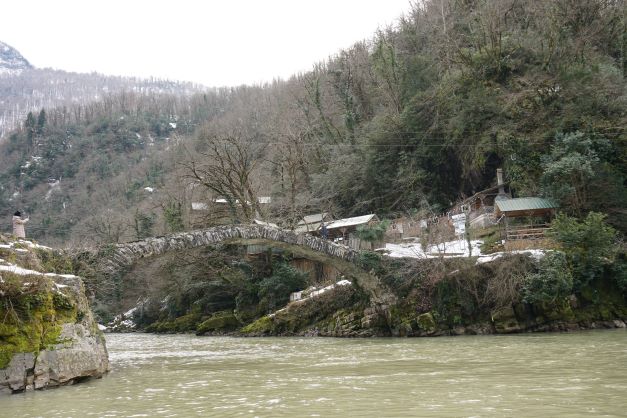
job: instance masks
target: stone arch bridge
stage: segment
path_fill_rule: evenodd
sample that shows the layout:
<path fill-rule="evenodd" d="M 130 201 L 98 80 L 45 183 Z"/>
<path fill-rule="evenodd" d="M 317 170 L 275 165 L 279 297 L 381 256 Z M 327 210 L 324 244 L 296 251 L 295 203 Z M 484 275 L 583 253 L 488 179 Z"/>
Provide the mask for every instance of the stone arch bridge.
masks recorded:
<path fill-rule="evenodd" d="M 98 270 L 101 274 L 112 275 L 123 273 L 141 259 L 159 256 L 174 251 L 178 251 L 219 244 L 266 245 L 287 250 L 295 255 L 334 266 L 344 274 L 353 278 L 359 286 L 369 294 L 373 303 L 380 304 L 386 298 L 378 278 L 371 273 L 364 270 L 359 266 L 359 252 L 344 246 L 306 234 L 297 234 L 292 231 L 261 225 L 228 225 L 187 232 L 178 233 L 126 243 L 110 245 L 94 249 L 98 254 Z"/>

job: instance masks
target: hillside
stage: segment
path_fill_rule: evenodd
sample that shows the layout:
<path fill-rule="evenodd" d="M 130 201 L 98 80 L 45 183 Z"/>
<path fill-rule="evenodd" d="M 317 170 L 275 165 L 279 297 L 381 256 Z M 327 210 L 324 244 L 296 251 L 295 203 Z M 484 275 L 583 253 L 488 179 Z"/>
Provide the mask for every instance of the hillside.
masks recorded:
<path fill-rule="evenodd" d="M 556 0 L 546 2 L 424 1 L 391 27 L 313 67 L 312 71 L 267 85 L 210 91 L 187 98 L 151 93 L 116 93 L 90 104 L 47 109 L 40 124 L 37 111 L 3 142 L 0 156 L 2 219 L 7 230 L 11 212 L 18 206 L 30 215 L 33 237 L 55 243 L 87 241 L 112 242 L 194 227 L 191 199 L 223 198 L 230 207 L 226 221 L 248 222 L 256 215 L 290 227 L 304 214 L 325 211 L 342 217 L 374 212 L 383 217 L 410 214 L 438 214 L 455 202 L 495 183 L 495 169 L 502 166 L 513 195 L 553 197 L 565 213 L 580 217 L 591 211 L 607 213 L 607 221 L 623 233 L 627 230 L 625 180 L 626 67 L 622 7 L 616 2 Z M 258 206 L 259 196 L 271 196 L 272 204 Z"/>
<path fill-rule="evenodd" d="M 29 111 L 38 112 L 43 108 L 71 107 L 105 100 L 113 94 L 123 91 L 141 93 L 182 95 L 186 96 L 206 90 L 204 86 L 192 83 L 155 79 L 144 79 L 128 77 L 107 76 L 97 73 L 83 74 L 51 69 L 34 68 L 16 49 L 0 41 L 0 141 L 8 132 L 22 125 Z"/>

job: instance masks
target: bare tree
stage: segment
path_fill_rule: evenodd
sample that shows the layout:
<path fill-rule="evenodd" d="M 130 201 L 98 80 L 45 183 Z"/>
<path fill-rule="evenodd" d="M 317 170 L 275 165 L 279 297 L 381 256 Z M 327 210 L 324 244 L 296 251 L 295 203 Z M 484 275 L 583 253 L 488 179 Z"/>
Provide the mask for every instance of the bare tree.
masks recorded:
<path fill-rule="evenodd" d="M 231 211 L 232 217 L 237 221 L 252 222 L 259 212 L 258 187 L 254 178 L 259 172 L 263 162 L 262 157 L 267 145 L 250 136 L 245 136 L 239 133 L 231 133 L 226 135 L 215 134 L 203 135 L 201 145 L 204 149 L 193 155 L 189 152 L 189 159 L 184 164 L 187 170 L 187 177 L 202 185 L 214 193 L 216 198 L 225 199 Z"/>

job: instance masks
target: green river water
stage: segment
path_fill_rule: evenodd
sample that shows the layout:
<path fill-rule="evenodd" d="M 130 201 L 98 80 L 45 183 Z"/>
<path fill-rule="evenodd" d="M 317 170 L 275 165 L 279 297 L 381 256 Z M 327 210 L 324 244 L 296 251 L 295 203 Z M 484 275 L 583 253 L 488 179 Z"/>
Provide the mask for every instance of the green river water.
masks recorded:
<path fill-rule="evenodd" d="M 112 371 L 104 378 L 58 389 L 0 397 L 0 416 L 5 417 L 168 417 L 172 416 L 259 417 L 337 416 L 372 417 L 458 417 L 499 416 L 530 417 L 627 416 L 627 330 L 612 330 L 557 334 L 533 334 L 506 336 L 481 336 L 399 339 L 262 338 L 197 337 L 186 335 L 107 334 Z"/>

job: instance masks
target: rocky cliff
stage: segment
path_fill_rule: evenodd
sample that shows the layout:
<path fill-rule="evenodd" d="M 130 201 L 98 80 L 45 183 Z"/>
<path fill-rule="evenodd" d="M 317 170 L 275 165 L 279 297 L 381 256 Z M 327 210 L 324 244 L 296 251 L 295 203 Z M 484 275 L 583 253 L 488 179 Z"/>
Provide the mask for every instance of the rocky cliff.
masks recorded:
<path fill-rule="evenodd" d="M 0 236 L 0 393 L 13 393 L 27 390 L 48 388 L 76 383 L 90 377 L 100 377 L 108 371 L 108 357 L 104 337 L 93 318 L 81 278 L 68 274 L 42 273 L 47 264 L 37 254 L 46 254 L 49 250 L 26 241 L 10 241 Z"/>

